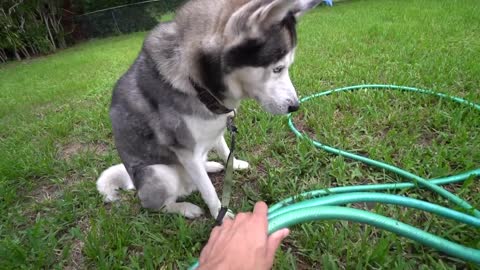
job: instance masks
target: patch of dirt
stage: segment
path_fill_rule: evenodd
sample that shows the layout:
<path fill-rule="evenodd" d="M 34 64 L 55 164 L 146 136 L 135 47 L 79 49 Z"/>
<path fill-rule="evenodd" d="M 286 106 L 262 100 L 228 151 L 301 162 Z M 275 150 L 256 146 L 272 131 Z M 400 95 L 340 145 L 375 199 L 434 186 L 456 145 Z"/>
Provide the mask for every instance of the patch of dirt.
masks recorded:
<path fill-rule="evenodd" d="M 262 176 L 266 176 L 267 175 L 267 171 L 263 162 L 261 162 L 256 166 L 256 170 L 258 174 Z"/>
<path fill-rule="evenodd" d="M 139 246 L 129 246 L 127 251 L 130 256 L 140 256 L 138 257 L 144 256 L 144 252 L 143 247 Z"/>
<path fill-rule="evenodd" d="M 423 148 L 427 148 L 431 146 L 433 141 L 435 140 L 436 136 L 431 132 L 423 132 L 423 134 L 419 137 L 417 141 L 417 145 L 419 145 Z"/>
<path fill-rule="evenodd" d="M 295 118 L 294 120 L 294 124 L 297 129 L 301 132 L 307 134 L 310 138 L 315 139 L 315 131 L 305 123 L 305 116 L 303 113 L 299 113 Z M 291 132 L 290 131 L 291 136 L 295 137 L 295 134 L 294 134 Z"/>
<path fill-rule="evenodd" d="M 46 181 L 28 195 L 31 199 L 37 203 L 42 203 L 46 201 L 58 199 L 62 194 L 65 189 L 70 187 L 76 183 L 85 180 L 91 180 L 75 173 L 66 175 L 64 181 L 57 183 L 50 182 Z"/>
<path fill-rule="evenodd" d="M 307 257 L 303 254 L 302 254 L 295 244 L 293 239 L 288 237 L 286 239 L 282 241 L 281 248 L 285 251 L 290 250 L 293 255 L 294 255 L 296 263 L 296 269 L 301 270 L 313 269 L 312 268 L 312 266 L 309 261 L 308 257 Z"/>
<path fill-rule="evenodd" d="M 51 185 L 43 185 L 39 188 L 33 191 L 30 196 L 36 203 L 41 203 L 45 201 L 54 199 L 58 197 L 59 189 L 58 185 L 53 184 Z"/>
<path fill-rule="evenodd" d="M 281 167 L 283 166 L 281 162 L 277 159 L 272 157 L 268 157 L 266 158 L 268 162 L 272 165 L 274 165 L 270 167 Z"/>
<path fill-rule="evenodd" d="M 60 150 L 58 154 L 60 158 L 64 160 L 68 160 L 72 158 L 74 156 L 80 153 L 89 152 L 91 152 L 97 155 L 103 155 L 108 152 L 108 147 L 106 143 L 98 142 L 100 143 L 87 143 L 89 144 L 74 142 L 68 144 L 64 146 L 59 147 Z"/>
<path fill-rule="evenodd" d="M 78 153 L 83 149 L 83 145 L 79 143 L 71 143 L 64 146 L 61 150 L 59 154 L 61 158 L 65 160 L 69 159 L 73 156 Z"/>
<path fill-rule="evenodd" d="M 267 146 L 263 144 L 259 145 L 256 145 L 252 150 L 252 156 L 258 157 L 263 156 L 266 150 L 267 150 Z"/>
<path fill-rule="evenodd" d="M 223 183 L 224 171 L 220 171 L 222 172 L 212 173 L 210 173 L 208 174 L 214 187 L 217 192 L 217 194 L 222 194 Z"/>
<path fill-rule="evenodd" d="M 84 243 L 81 239 L 75 238 L 71 247 L 70 255 L 67 261 L 67 265 L 63 268 L 67 270 L 85 269 L 85 258 L 83 252 Z M 84 236 L 90 231 L 90 221 L 85 217 L 78 221 L 77 225 Z"/>
<path fill-rule="evenodd" d="M 344 114 L 338 109 L 336 109 L 333 114 L 334 119 L 338 121 L 343 121 L 344 117 Z"/>
<path fill-rule="evenodd" d="M 82 252 L 84 246 L 84 242 L 80 240 L 76 239 L 71 247 L 70 255 L 67 266 L 64 267 L 65 270 L 85 269 L 84 263 L 85 259 Z"/>
<path fill-rule="evenodd" d="M 350 205 L 354 208 L 366 210 L 374 210 L 377 204 L 378 203 L 372 202 L 367 202 L 365 203 L 353 203 Z"/>
<path fill-rule="evenodd" d="M 457 194 L 458 194 L 460 190 L 462 187 L 462 183 L 451 183 L 453 184 L 444 185 L 441 187 L 452 193 Z"/>
<path fill-rule="evenodd" d="M 64 183 L 63 181 L 62 185 L 64 189 L 70 187 L 76 183 L 83 181 L 81 180 L 86 180 L 86 178 L 84 177 L 82 178 L 79 174 L 75 173 L 71 174 L 70 172 L 65 178 Z M 95 181 L 97 180 L 95 179 L 94 179 Z"/>
<path fill-rule="evenodd" d="M 266 175 L 265 166 L 261 163 L 254 167 L 250 167 L 247 171 L 242 171 L 241 173 L 234 173 L 234 183 L 231 200 L 231 204 L 234 205 L 240 203 L 241 199 L 247 197 L 248 193 L 252 192 L 256 194 L 260 194 L 260 188 L 258 184 L 258 174 Z M 212 183 L 220 199 L 223 192 L 224 171 L 214 173 L 208 173 Z M 256 170 L 254 171 L 248 171 L 249 170 Z M 252 175 L 256 175 L 253 178 Z"/>
<path fill-rule="evenodd" d="M 386 139 L 388 136 L 389 131 L 390 133 L 391 127 L 388 125 L 384 127 L 385 128 L 380 129 L 379 134 L 379 139 Z"/>

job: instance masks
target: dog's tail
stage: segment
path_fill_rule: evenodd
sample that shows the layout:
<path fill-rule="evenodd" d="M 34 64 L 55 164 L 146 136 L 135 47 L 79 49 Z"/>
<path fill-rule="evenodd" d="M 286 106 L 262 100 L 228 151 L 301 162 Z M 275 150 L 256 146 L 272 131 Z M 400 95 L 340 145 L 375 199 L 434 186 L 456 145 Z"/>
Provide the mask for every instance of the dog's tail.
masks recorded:
<path fill-rule="evenodd" d="M 119 199 L 118 189 L 131 190 L 135 189 L 133 182 L 123 164 L 117 164 L 103 171 L 97 181 L 97 189 L 104 197 L 104 202 L 111 202 L 115 201 Z"/>

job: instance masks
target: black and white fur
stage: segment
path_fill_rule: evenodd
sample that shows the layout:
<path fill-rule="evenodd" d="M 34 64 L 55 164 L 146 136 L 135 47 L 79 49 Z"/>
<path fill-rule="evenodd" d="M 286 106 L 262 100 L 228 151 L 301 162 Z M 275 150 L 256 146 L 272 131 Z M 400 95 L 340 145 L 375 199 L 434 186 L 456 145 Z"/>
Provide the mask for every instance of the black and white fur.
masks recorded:
<path fill-rule="evenodd" d="M 115 143 L 123 164 L 113 166 L 103 172 L 97 182 L 97 188 L 107 202 L 118 200 L 118 189 L 136 189 L 143 207 L 173 213 L 179 213 L 189 218 L 194 218 L 203 214 L 202 208 L 187 202 L 177 202 L 177 199 L 198 190 L 206 203 L 212 216 L 216 217 L 221 205 L 207 172 L 217 172 L 223 169 L 223 164 L 207 161 L 207 153 L 213 148 L 225 162 L 230 151 L 223 137 L 229 112 L 221 109 L 236 109 L 242 99 L 251 98 L 257 100 L 266 111 L 275 114 L 285 114 L 298 109 L 298 99 L 288 73 L 289 66 L 293 63 L 296 44 L 296 20 L 302 13 L 318 4 L 320 0 L 191 0 L 178 11 L 174 21 L 161 24 L 148 35 L 135 62 L 116 84 L 113 94 L 110 112 Z M 249 166 L 247 162 L 234 159 L 234 169 L 245 169 Z"/>

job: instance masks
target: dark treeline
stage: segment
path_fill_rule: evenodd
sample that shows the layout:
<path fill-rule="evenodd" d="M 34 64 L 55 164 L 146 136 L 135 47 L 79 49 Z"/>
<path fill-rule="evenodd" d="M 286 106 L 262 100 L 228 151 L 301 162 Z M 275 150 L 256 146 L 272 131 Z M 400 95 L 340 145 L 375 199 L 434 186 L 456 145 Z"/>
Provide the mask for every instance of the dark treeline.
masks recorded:
<path fill-rule="evenodd" d="M 143 2 L 146 0 L 0 0 L 0 62 L 4 62 L 15 59 L 18 60 L 27 59 L 33 56 L 51 53 L 68 46 L 85 37 L 89 37 L 88 33 L 78 33 L 87 28 L 81 26 L 82 21 L 75 18 L 86 18 L 92 12 L 119 6 Z M 183 0 L 162 0 L 155 2 L 157 9 L 154 11 L 160 13 L 173 10 L 185 1 Z M 138 13 L 139 8 L 149 9 L 148 5 L 139 4 L 137 9 L 133 9 L 119 8 L 123 14 Z M 137 31 L 145 29 L 136 29 L 130 26 L 129 31 Z M 149 16 L 153 17 L 150 12 L 144 12 L 145 16 Z M 93 16 L 88 21 L 100 20 Z M 117 20 L 121 20 L 128 15 L 125 15 Z M 150 23 L 147 27 L 152 27 Z"/>

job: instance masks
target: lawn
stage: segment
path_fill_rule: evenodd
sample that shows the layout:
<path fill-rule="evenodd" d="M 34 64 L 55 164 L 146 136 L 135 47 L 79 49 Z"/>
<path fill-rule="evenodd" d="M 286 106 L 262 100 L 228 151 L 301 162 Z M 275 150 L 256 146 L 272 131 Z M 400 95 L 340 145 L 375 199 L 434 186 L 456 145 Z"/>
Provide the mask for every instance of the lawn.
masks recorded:
<path fill-rule="evenodd" d="M 56 54 L 18 63 L 0 65 L 0 269 L 184 269 L 196 258 L 208 237 L 212 222 L 209 216 L 192 221 L 179 216 L 148 212 L 140 208 L 134 194 L 126 193 L 120 203 L 105 206 L 95 188 L 95 181 L 101 171 L 119 161 L 113 142 L 108 112 L 112 86 L 132 62 L 142 44 L 145 32 L 87 42 Z M 476 0 L 405 0 L 354 0 L 340 2 L 331 8 L 319 7 L 298 22 L 299 42 L 295 62 L 291 69 L 292 79 L 300 96 L 337 87 L 368 83 L 398 84 L 433 89 L 480 103 L 480 2 Z M 334 94 L 304 105 L 294 117 L 304 130 L 323 142 L 393 164 L 426 178 L 445 176 L 480 167 L 480 112 L 437 98 L 400 92 L 359 92 Z M 232 208 L 237 211 L 251 210 L 254 201 L 263 200 L 270 204 L 300 192 L 334 186 L 405 181 L 398 176 L 312 148 L 307 142 L 297 140 L 288 128 L 286 117 L 268 115 L 254 101 L 243 102 L 239 111 L 238 126 L 237 156 L 250 162 L 251 170 L 236 173 Z M 449 269 L 478 267 L 450 257 L 396 235 L 364 225 L 341 221 L 298 224 L 277 254 L 275 269 L 381 269 Z M 480 249 L 480 231 L 424 212 L 392 206 L 355 204 L 354 206 L 392 217 L 461 244 Z M 480 209 L 480 181 L 468 181 L 446 187 Z M 399 193 L 449 206 L 446 200 L 425 190 L 415 189 Z M 205 207 L 199 195 L 195 194 L 186 199 Z"/>

